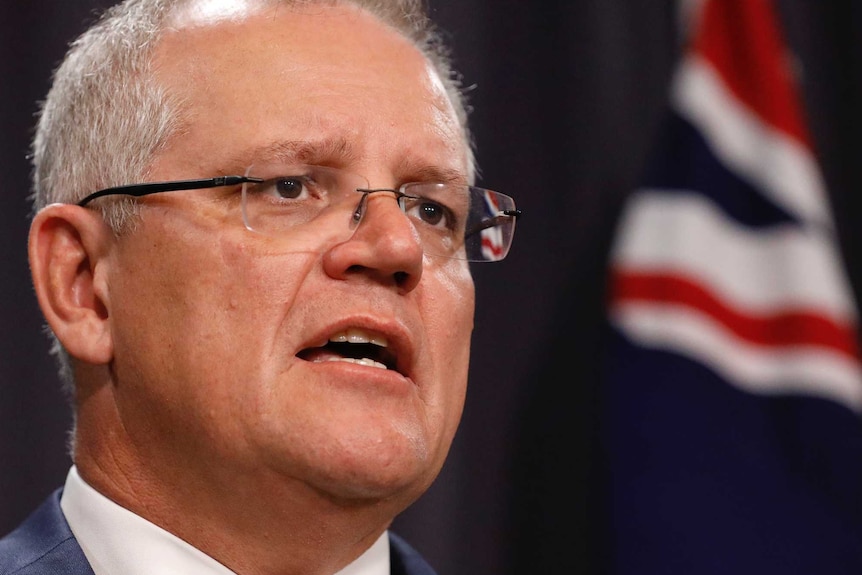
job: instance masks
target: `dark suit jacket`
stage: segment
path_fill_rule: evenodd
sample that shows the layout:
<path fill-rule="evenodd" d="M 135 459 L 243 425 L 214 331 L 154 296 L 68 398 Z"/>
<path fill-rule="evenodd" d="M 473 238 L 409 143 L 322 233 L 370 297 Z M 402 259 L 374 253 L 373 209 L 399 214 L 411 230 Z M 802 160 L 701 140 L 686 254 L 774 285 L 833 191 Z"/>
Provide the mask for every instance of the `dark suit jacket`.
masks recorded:
<path fill-rule="evenodd" d="M 94 575 L 92 570 L 70 529 L 60 508 L 60 497 L 62 490 L 58 489 L 15 530 L 0 540 L 0 575 Z M 435 575 L 434 571 L 415 549 L 398 536 L 390 532 L 390 551 L 391 575 Z"/>

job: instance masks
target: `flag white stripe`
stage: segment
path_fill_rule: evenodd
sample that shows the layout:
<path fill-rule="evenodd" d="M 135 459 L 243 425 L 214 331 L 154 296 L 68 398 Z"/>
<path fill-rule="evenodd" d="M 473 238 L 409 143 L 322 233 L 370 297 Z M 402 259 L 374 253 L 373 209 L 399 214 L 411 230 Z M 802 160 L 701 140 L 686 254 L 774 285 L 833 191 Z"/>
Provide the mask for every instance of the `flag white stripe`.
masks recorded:
<path fill-rule="evenodd" d="M 842 323 L 855 321 L 856 308 L 852 298 L 845 289 L 845 278 L 839 254 L 835 253 L 834 243 L 813 230 L 806 232 L 794 224 L 762 230 L 750 229 L 727 217 L 707 198 L 699 194 L 667 193 L 643 190 L 631 196 L 622 219 L 613 255 L 614 266 L 628 271 L 645 272 L 675 272 L 705 286 L 730 307 L 748 314 L 759 314 L 790 307 L 815 311 Z"/>
<path fill-rule="evenodd" d="M 784 346 L 777 348 L 754 345 L 737 337 L 707 315 L 687 307 L 675 305 L 657 305 L 653 303 L 614 303 L 610 316 L 612 321 L 637 344 L 649 347 L 660 348 L 687 356 L 708 366 L 735 386 L 745 391 L 762 395 L 787 394 L 815 395 L 836 401 L 858 413 L 862 413 L 862 375 L 859 364 L 841 354 L 827 349 L 802 346 Z"/>
<path fill-rule="evenodd" d="M 765 124 L 728 92 L 713 67 L 701 57 L 693 54 L 684 59 L 678 71 L 671 97 L 677 111 L 699 129 L 717 156 L 728 169 L 737 173 L 761 189 L 774 202 L 803 222 L 829 229 L 833 228 L 825 191 L 825 186 L 815 160 L 807 148 Z"/>

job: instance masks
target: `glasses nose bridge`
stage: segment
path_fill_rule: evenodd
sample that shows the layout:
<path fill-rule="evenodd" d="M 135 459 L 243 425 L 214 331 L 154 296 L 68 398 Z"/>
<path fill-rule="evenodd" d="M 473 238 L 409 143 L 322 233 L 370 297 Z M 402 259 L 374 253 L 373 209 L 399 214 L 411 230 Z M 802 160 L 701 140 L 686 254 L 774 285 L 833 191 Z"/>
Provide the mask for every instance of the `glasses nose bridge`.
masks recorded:
<path fill-rule="evenodd" d="M 375 193 L 391 193 L 401 211 L 404 212 L 404 207 L 403 198 L 408 195 L 398 189 L 392 188 L 357 188 L 353 191 L 363 194 L 353 214 L 353 220 L 357 223 L 361 220 L 364 215 L 367 208 L 368 196 Z"/>
<path fill-rule="evenodd" d="M 354 191 L 367 195 L 375 193 L 388 192 L 392 194 L 396 200 L 400 203 L 401 198 L 403 198 L 406 194 L 399 189 L 391 188 L 358 188 Z"/>

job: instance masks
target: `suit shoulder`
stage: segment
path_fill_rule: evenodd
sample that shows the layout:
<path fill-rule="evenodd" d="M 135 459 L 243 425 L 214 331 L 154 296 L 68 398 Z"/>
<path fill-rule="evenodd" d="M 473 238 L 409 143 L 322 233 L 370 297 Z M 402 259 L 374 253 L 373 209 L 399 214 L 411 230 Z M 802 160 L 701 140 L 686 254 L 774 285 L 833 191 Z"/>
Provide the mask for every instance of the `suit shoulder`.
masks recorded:
<path fill-rule="evenodd" d="M 389 533 L 391 575 L 436 575 L 435 571 L 419 553 L 419 552 L 402 538 L 391 531 Z"/>
<path fill-rule="evenodd" d="M 57 573 L 64 573 L 72 575 L 93 575 L 93 572 L 72 533 L 60 508 L 60 489 L 53 493 L 18 527 L 0 540 L 0 575 L 49 575 Z"/>

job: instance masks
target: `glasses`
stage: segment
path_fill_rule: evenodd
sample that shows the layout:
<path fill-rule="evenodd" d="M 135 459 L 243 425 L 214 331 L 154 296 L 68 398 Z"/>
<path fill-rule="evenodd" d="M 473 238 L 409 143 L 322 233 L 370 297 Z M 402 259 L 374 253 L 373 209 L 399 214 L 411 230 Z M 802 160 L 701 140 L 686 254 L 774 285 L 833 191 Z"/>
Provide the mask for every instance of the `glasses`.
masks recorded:
<path fill-rule="evenodd" d="M 235 186 L 240 192 L 240 212 L 245 227 L 253 232 L 275 237 L 290 235 L 296 251 L 314 250 L 319 245 L 321 229 L 331 229 L 334 241 L 348 240 L 369 209 L 371 194 L 390 194 L 411 223 L 427 255 L 466 260 L 472 262 L 495 262 L 505 258 L 511 247 L 516 220 L 522 215 L 511 197 L 491 190 L 460 184 L 435 182 L 406 183 L 397 188 L 372 188 L 364 177 L 336 168 L 308 165 L 251 166 L 243 176 L 233 175 L 213 178 L 137 184 L 108 188 L 92 193 L 78 202 L 81 207 L 103 196 L 120 195 L 139 197 L 165 192 Z M 331 220 L 337 222 L 334 227 L 310 226 L 306 224 Z"/>

